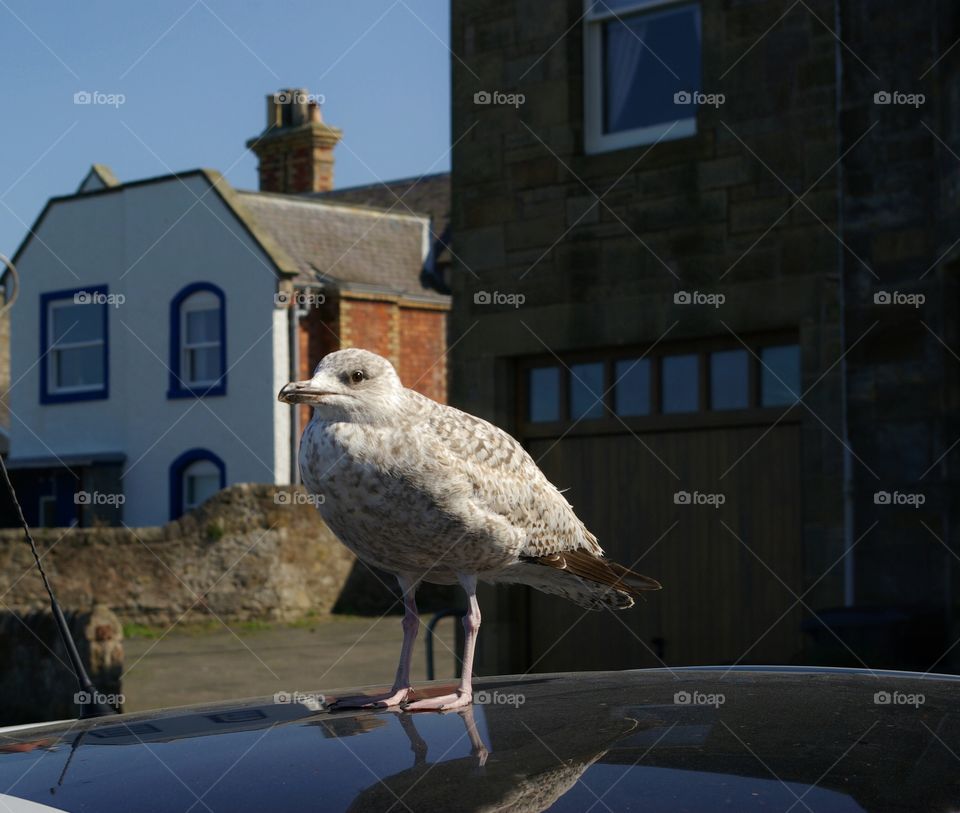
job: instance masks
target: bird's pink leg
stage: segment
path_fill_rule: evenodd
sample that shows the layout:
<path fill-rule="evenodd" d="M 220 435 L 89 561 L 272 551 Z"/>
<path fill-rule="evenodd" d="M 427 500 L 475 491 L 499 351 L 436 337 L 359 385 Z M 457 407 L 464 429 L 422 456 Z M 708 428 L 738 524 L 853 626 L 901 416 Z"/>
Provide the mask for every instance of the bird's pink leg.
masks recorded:
<path fill-rule="evenodd" d="M 476 642 L 481 621 L 481 615 L 476 595 L 477 580 L 475 576 L 460 575 L 458 578 L 468 597 L 468 610 L 463 620 L 465 639 L 461 680 L 456 693 L 423 699 L 404 706 L 405 711 L 448 710 L 464 707 L 472 703 L 472 671 Z"/>
<path fill-rule="evenodd" d="M 413 650 L 419 627 L 419 617 L 415 600 L 416 580 L 401 576 L 397 577 L 402 591 L 405 614 L 402 621 L 403 639 L 400 658 L 393 686 L 390 691 L 379 695 L 358 695 L 338 699 L 331 705 L 335 708 L 383 708 L 397 706 L 404 702 L 411 691 L 410 670 Z"/>

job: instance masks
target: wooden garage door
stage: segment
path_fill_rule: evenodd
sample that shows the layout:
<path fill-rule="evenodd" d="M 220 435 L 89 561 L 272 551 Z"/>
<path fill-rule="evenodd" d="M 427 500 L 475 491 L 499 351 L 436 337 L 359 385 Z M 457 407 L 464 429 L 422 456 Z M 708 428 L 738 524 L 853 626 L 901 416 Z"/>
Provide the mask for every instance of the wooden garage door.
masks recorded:
<path fill-rule="evenodd" d="M 802 565 L 800 532 L 799 425 L 791 424 L 774 427 L 749 427 L 583 437 L 529 441 L 528 449 L 554 484 L 569 489 L 566 496 L 611 557 L 661 581 L 665 588 L 626 612 L 587 612 L 560 599 L 531 591 L 529 640 L 532 671 L 659 666 L 659 658 L 671 665 L 722 663 L 791 663 L 801 648 L 801 609 L 790 592 L 802 593 Z M 677 504 L 675 493 L 723 494 L 726 502 L 718 507 L 708 504 Z M 720 476 L 766 432 L 765 436 L 724 478 Z"/>
<path fill-rule="evenodd" d="M 630 611 L 589 613 L 556 598 L 532 592 L 526 598 L 528 628 L 518 647 L 524 667 L 540 671 L 654 666 L 659 664 L 790 663 L 801 651 L 801 609 L 794 597 L 802 593 L 801 504 L 799 438 L 800 349 L 795 337 L 781 333 L 743 339 L 731 336 L 607 352 L 591 352 L 526 359 L 519 366 L 518 425 L 526 446 L 548 476 L 560 488 L 612 558 L 658 579 L 665 587 Z M 676 497 L 689 493 L 689 503 Z"/>

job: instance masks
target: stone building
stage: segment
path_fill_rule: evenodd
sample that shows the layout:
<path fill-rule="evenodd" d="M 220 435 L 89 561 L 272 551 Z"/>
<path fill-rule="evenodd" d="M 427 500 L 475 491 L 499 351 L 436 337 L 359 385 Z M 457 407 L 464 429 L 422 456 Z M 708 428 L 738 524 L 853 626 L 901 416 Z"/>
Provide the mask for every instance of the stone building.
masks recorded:
<path fill-rule="evenodd" d="M 960 161 L 958 11 L 929 1 L 907 7 L 822 0 L 796 4 L 645 1 L 615 3 L 476 0 L 452 6 L 454 298 L 450 330 L 451 401 L 517 434 L 613 557 L 661 580 L 665 589 L 628 614 L 588 613 L 550 597 L 510 588 L 485 597 L 480 673 L 707 663 L 817 662 L 955 669 L 960 663 L 956 642 L 958 401 L 957 195 Z"/>

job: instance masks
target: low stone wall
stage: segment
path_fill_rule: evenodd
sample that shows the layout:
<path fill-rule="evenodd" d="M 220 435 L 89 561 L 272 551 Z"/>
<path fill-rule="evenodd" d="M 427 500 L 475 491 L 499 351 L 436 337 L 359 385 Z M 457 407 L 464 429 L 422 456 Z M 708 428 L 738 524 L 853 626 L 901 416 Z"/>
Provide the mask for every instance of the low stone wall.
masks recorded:
<path fill-rule="evenodd" d="M 290 488 L 243 484 L 227 488 L 195 511 L 162 527 L 134 528 L 35 529 L 34 536 L 58 598 L 64 609 L 83 610 L 100 603 L 112 609 L 122 622 L 165 626 L 178 620 L 195 621 L 216 615 L 226 621 L 259 620 L 284 622 L 298 620 L 311 613 L 328 614 L 340 598 L 356 558 L 336 540 L 313 506 L 299 500 L 275 500 L 278 490 L 290 494 Z M 0 534 L 0 608 L 24 613 L 47 609 L 46 596 L 20 529 L 1 529 Z"/>
<path fill-rule="evenodd" d="M 24 614 L 0 611 L 0 726 L 75 718 L 80 712 L 77 681 L 51 611 L 47 610 Z M 81 658 L 99 694 L 99 701 L 117 707 L 123 704 L 120 680 L 123 666 L 122 627 L 115 614 L 101 604 L 86 612 L 66 613 L 67 621 Z"/>

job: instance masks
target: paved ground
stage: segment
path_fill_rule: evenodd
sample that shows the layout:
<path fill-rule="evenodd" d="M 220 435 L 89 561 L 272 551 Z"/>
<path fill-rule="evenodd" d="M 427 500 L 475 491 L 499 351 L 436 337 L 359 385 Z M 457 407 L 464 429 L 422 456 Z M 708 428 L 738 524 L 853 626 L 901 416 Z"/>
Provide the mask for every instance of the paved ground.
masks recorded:
<path fill-rule="evenodd" d="M 125 711 L 132 711 L 226 699 L 268 695 L 281 691 L 311 691 L 376 684 L 389 685 L 393 679 L 402 636 L 399 615 L 377 619 L 333 615 L 308 627 L 281 627 L 247 632 L 236 626 L 233 633 L 221 626 L 203 632 L 174 630 L 162 639 L 135 637 L 124 640 L 126 671 L 122 687 L 126 698 Z M 435 644 L 436 678 L 454 678 L 454 619 L 444 619 L 437 627 L 438 639 Z M 420 632 L 413 660 L 413 680 L 425 680 L 424 627 Z"/>

